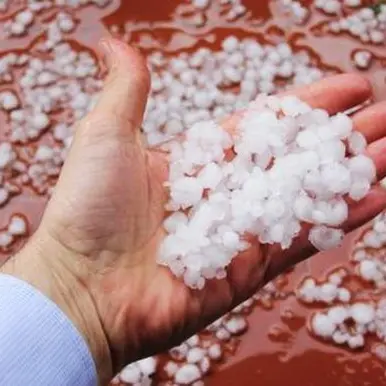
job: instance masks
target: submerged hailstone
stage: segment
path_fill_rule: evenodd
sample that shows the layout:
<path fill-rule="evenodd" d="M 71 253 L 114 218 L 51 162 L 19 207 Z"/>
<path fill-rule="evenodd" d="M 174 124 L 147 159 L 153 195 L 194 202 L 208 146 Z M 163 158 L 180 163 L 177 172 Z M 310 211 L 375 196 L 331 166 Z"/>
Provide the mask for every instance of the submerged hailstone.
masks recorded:
<path fill-rule="evenodd" d="M 170 190 L 170 200 L 166 207 L 172 214 L 165 220 L 165 229 L 168 233 L 161 247 L 158 258 L 159 263 L 168 267 L 191 288 L 203 288 L 206 280 L 214 278 L 221 279 L 226 276 L 226 268 L 237 254 L 250 246 L 242 236 L 249 234 L 263 244 L 280 244 L 283 249 L 289 248 L 299 233 L 303 223 L 312 224 L 309 234 L 309 241 L 319 250 L 334 248 L 341 243 L 344 233 L 339 227 L 348 219 L 348 207 L 343 197 L 349 195 L 352 200 L 360 200 L 367 194 L 375 177 L 375 167 L 371 159 L 362 154 L 367 146 L 364 137 L 354 131 L 350 117 L 342 113 L 329 117 L 327 112 L 319 109 L 315 110 L 294 96 L 278 97 L 262 95 L 252 102 L 239 122 L 232 136 L 214 122 L 196 123 L 187 131 L 183 142 L 169 144 L 170 156 L 170 173 L 167 185 Z"/>

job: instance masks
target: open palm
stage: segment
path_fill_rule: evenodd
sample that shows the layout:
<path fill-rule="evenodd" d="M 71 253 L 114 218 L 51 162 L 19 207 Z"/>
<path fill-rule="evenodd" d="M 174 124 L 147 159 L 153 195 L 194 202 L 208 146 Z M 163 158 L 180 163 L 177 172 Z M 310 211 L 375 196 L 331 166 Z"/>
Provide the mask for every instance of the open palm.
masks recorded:
<path fill-rule="evenodd" d="M 75 282 L 80 283 L 79 291 L 86 290 L 91 296 L 101 328 L 105 335 L 112 361 L 113 371 L 118 371 L 124 364 L 177 343 L 215 319 L 250 296 L 269 280 L 297 262 L 310 256 L 315 252 L 309 244 L 306 237 L 300 237 L 288 251 L 283 252 L 276 246 L 263 246 L 255 242 L 250 249 L 237 257 L 228 269 L 227 279 L 209 281 L 203 291 L 192 291 L 166 269 L 156 264 L 157 252 L 164 235 L 162 224 L 166 214 L 164 208 L 168 194 L 163 186 L 168 174 L 166 154 L 156 149 L 148 150 L 143 146 L 139 133 L 149 86 L 149 76 L 143 59 L 132 49 L 117 41 L 107 40 L 103 46 L 110 73 L 98 104 L 94 110 L 78 125 L 73 143 L 56 188 L 35 238 L 53 245 L 49 250 L 55 250 L 62 267 L 78 278 Z M 357 75 L 341 75 L 295 91 L 296 95 L 313 106 L 327 109 L 331 113 L 346 110 L 369 99 L 371 92 L 368 82 Z M 382 138 L 386 133 L 386 104 L 378 104 L 359 111 L 354 117 L 356 129 L 362 132 L 371 144 L 368 150 L 376 165 L 379 179 L 386 171 L 386 140 Z M 386 203 L 386 193 L 381 187 L 374 187 L 367 198 L 350 206 L 350 216 L 345 228 L 349 230 L 361 225 L 383 209 Z M 233 130 L 231 117 L 224 125 L 224 129 Z"/>

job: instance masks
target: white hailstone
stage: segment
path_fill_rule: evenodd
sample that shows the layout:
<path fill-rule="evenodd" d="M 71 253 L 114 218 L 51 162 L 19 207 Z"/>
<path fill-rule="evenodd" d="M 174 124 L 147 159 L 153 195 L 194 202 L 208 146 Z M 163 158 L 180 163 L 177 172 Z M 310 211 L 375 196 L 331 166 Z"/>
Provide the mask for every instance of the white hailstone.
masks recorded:
<path fill-rule="evenodd" d="M 196 8 L 203 9 L 207 7 L 208 7 L 208 6 L 210 2 L 210 0 L 192 0 L 193 7 L 194 5 Z"/>
<path fill-rule="evenodd" d="M 209 371 L 211 367 L 210 359 L 209 358 L 205 356 L 200 362 L 199 365 L 201 371 L 203 375 L 207 374 Z"/>
<path fill-rule="evenodd" d="M 186 344 L 187 344 L 192 347 L 194 347 L 198 345 L 200 341 L 200 339 L 198 335 L 196 334 L 192 336 L 186 340 Z"/>
<path fill-rule="evenodd" d="M 50 120 L 48 116 L 44 113 L 40 112 L 38 112 L 32 117 L 31 124 L 33 128 L 39 131 L 44 129 L 47 128 L 50 122 Z"/>
<path fill-rule="evenodd" d="M 51 83 L 52 83 L 56 80 L 56 76 L 50 72 L 48 71 L 44 71 L 40 73 L 39 73 L 36 79 L 36 83 L 41 86 L 45 86 Z"/>
<path fill-rule="evenodd" d="M 215 344 L 211 344 L 211 345 L 208 349 L 208 353 L 209 357 L 213 360 L 217 360 L 221 359 L 223 352 L 222 354 L 222 349 L 220 345 L 217 343 L 213 343 Z"/>
<path fill-rule="evenodd" d="M 73 31 L 75 27 L 75 23 L 70 14 L 60 12 L 57 16 L 57 22 L 59 27 L 62 32 L 69 32 Z"/>
<path fill-rule="evenodd" d="M 331 283 L 337 286 L 341 285 L 344 277 L 346 276 L 346 273 L 344 272 L 337 272 L 330 275 L 329 274 L 328 281 Z"/>
<path fill-rule="evenodd" d="M 382 31 L 377 30 L 374 30 L 370 31 L 370 38 L 373 43 L 378 44 L 384 43 L 385 39 L 385 33 Z"/>
<path fill-rule="evenodd" d="M 332 336 L 332 340 L 337 344 L 341 345 L 346 343 L 350 338 L 350 335 L 346 333 L 342 333 L 342 332 L 338 330 L 334 332 Z"/>
<path fill-rule="evenodd" d="M 18 13 L 15 17 L 15 21 L 25 26 L 27 26 L 31 24 L 33 22 L 34 18 L 34 14 L 28 9 Z"/>
<path fill-rule="evenodd" d="M 15 215 L 11 217 L 11 221 L 8 225 L 8 233 L 15 236 L 20 236 L 26 234 L 27 230 L 27 225 L 26 221 L 23 217 L 18 215 Z"/>
<path fill-rule="evenodd" d="M 347 163 L 349 170 L 354 174 L 359 177 L 361 177 L 371 182 L 375 180 L 376 174 L 375 166 L 371 159 L 363 155 L 359 155 L 349 159 Z"/>
<path fill-rule="evenodd" d="M 231 230 L 227 231 L 225 231 L 225 232 L 222 236 L 222 241 L 224 246 L 227 248 L 237 251 L 241 251 L 243 248 L 243 244 L 241 240 L 240 241 L 240 236 L 235 232 Z"/>
<path fill-rule="evenodd" d="M 362 8 L 359 13 L 361 19 L 364 20 L 372 20 L 374 17 L 374 10 L 369 7 L 365 7 L 367 8 Z"/>
<path fill-rule="evenodd" d="M 348 137 L 348 141 L 349 151 L 354 155 L 358 155 L 364 153 L 365 149 L 366 149 L 367 143 L 366 138 L 359 132 L 352 132 L 350 136 Z"/>
<path fill-rule="evenodd" d="M 346 6 L 351 7 L 358 7 L 362 4 L 362 0 L 343 0 L 343 4 Z"/>
<path fill-rule="evenodd" d="M 54 151 L 52 147 L 45 145 L 40 145 L 37 149 L 37 150 L 34 157 L 35 160 L 38 161 L 44 162 L 45 161 L 51 160 L 54 154 Z"/>
<path fill-rule="evenodd" d="M 382 240 L 379 234 L 376 232 L 372 230 L 370 230 L 366 232 L 363 238 L 363 241 L 366 247 L 367 246 L 373 248 L 379 248 L 383 245 Z"/>
<path fill-rule="evenodd" d="M 228 63 L 233 66 L 235 67 L 240 66 L 242 66 L 244 61 L 244 57 L 242 53 L 239 50 L 238 52 L 232 53 L 228 58 Z"/>
<path fill-rule="evenodd" d="M 208 164 L 200 171 L 198 175 L 198 179 L 200 183 L 203 188 L 214 189 L 216 188 L 221 181 L 223 177 L 222 170 L 216 163 L 212 162 Z"/>
<path fill-rule="evenodd" d="M 327 303 L 331 303 L 335 298 L 337 294 L 338 289 L 337 288 L 334 284 L 330 283 L 324 283 L 320 288 L 320 300 L 321 300 Z"/>
<path fill-rule="evenodd" d="M 0 143 L 0 169 L 2 169 L 8 166 L 16 157 L 11 144 L 7 142 L 2 142 L 4 143 Z"/>
<path fill-rule="evenodd" d="M 306 8 L 299 2 L 294 0 L 281 0 L 280 4 L 282 5 L 284 9 L 289 15 L 293 17 L 294 21 L 299 24 L 303 23 L 308 14 L 308 12 Z"/>
<path fill-rule="evenodd" d="M 19 36 L 25 33 L 27 29 L 25 25 L 21 23 L 13 22 L 11 25 L 10 30 L 12 35 Z"/>
<path fill-rule="evenodd" d="M 12 235 L 7 232 L 0 232 L 0 248 L 6 248 L 12 244 L 13 240 L 14 240 Z"/>
<path fill-rule="evenodd" d="M 49 8 L 51 7 L 50 3 L 40 2 L 29 2 L 29 8 L 31 11 L 38 12 L 44 9 Z M 57 0 L 56 3 L 58 5 L 64 5 L 63 2 L 63 0 Z"/>
<path fill-rule="evenodd" d="M 305 149 L 314 149 L 318 147 L 321 143 L 321 141 L 317 134 L 318 133 L 316 133 L 312 131 L 302 131 L 297 135 L 296 140 L 298 146 Z"/>
<path fill-rule="evenodd" d="M 338 113 L 338 114 L 331 118 L 332 130 L 336 131 L 339 136 L 340 139 L 346 139 L 351 133 L 353 129 L 353 125 L 352 121 L 348 115 L 342 113 Z"/>
<path fill-rule="evenodd" d="M 256 59 L 264 55 L 264 50 L 260 44 L 254 40 L 250 39 L 245 39 L 241 44 L 244 53 L 246 57 L 247 58 L 252 59 Z"/>
<path fill-rule="evenodd" d="M 368 69 L 370 66 L 373 58 L 373 54 L 369 51 L 365 50 L 359 50 L 357 51 L 356 51 L 353 57 L 354 63 L 359 69 Z"/>
<path fill-rule="evenodd" d="M 226 79 L 228 80 L 232 83 L 236 83 L 240 82 L 242 78 L 242 74 L 240 70 L 237 68 L 229 65 L 223 69 L 223 73 Z"/>
<path fill-rule="evenodd" d="M 155 373 L 156 372 L 156 368 L 157 362 L 155 357 L 148 357 L 137 362 L 137 364 L 139 367 L 141 371 L 145 376 L 149 376 Z"/>
<path fill-rule="evenodd" d="M 176 362 L 172 361 L 168 361 L 163 368 L 168 377 L 171 378 L 175 375 L 179 368 L 178 364 Z"/>
<path fill-rule="evenodd" d="M 280 103 L 281 101 L 281 107 L 282 111 L 285 115 L 295 117 L 301 114 L 303 114 L 307 113 L 311 111 L 311 108 L 305 103 L 301 101 L 297 98 L 293 96 L 287 96 L 282 98 L 281 97 Z"/>
<path fill-rule="evenodd" d="M 346 202 L 342 199 L 333 199 L 329 201 L 317 201 L 314 205 L 312 215 L 312 219 L 315 224 L 323 224 L 331 226 L 338 226 L 346 220 L 348 216 L 348 207 Z"/>
<path fill-rule="evenodd" d="M 363 335 L 358 335 L 354 336 L 351 336 L 348 340 L 348 345 L 351 349 L 355 349 L 361 347 L 363 347 L 365 343 Z"/>
<path fill-rule="evenodd" d="M 329 28 L 331 32 L 335 33 L 339 33 L 341 31 L 341 27 L 339 22 L 332 22 L 330 23 L 329 24 Z"/>
<path fill-rule="evenodd" d="M 71 128 L 69 127 L 65 124 L 57 124 L 53 129 L 53 135 L 56 140 L 63 141 L 70 137 L 71 135 Z"/>
<path fill-rule="evenodd" d="M 239 334 L 244 331 L 247 327 L 247 323 L 245 319 L 241 316 L 232 316 L 224 323 L 224 327 L 232 334 Z"/>
<path fill-rule="evenodd" d="M 188 345 L 186 343 L 182 343 L 182 344 L 173 348 L 169 350 L 169 353 L 173 359 L 177 360 L 181 360 L 186 358 L 187 352 L 188 354 L 189 349 Z"/>
<path fill-rule="evenodd" d="M 336 325 L 342 324 L 349 316 L 349 312 L 348 311 L 345 307 L 341 306 L 337 306 L 329 309 L 327 313 L 329 319 Z"/>
<path fill-rule="evenodd" d="M 314 333 L 318 336 L 324 338 L 328 338 L 332 337 L 333 334 L 336 328 L 336 327 L 335 323 L 331 320 L 331 318 L 323 314 L 315 314 L 312 319 L 311 322 L 311 326 Z"/>
<path fill-rule="evenodd" d="M 187 355 L 186 359 L 188 363 L 197 363 L 201 361 L 205 356 L 205 350 L 199 347 L 192 347 L 194 348 L 190 349 Z"/>
<path fill-rule="evenodd" d="M 338 292 L 338 299 L 342 302 L 347 303 L 349 302 L 351 298 L 351 294 L 349 290 L 345 288 L 340 288 Z"/>
<path fill-rule="evenodd" d="M 361 324 L 367 324 L 373 321 L 375 316 L 375 311 L 374 307 L 370 304 L 362 303 L 357 303 L 352 305 L 350 311 L 350 315 L 356 323 Z"/>
<path fill-rule="evenodd" d="M 373 346 L 371 350 L 371 351 L 375 356 L 383 361 L 386 361 L 386 345 L 382 344 L 383 343 L 379 343 L 374 345 Z"/>
<path fill-rule="evenodd" d="M 378 233 L 385 233 L 386 231 L 386 223 L 385 218 L 383 215 L 379 215 L 374 219 L 373 224 L 373 229 Z"/>
<path fill-rule="evenodd" d="M 9 191 L 6 189 L 2 187 L 0 187 L 0 206 L 5 204 L 8 200 L 9 196 Z"/>
<path fill-rule="evenodd" d="M 119 375 L 120 378 L 122 382 L 133 384 L 140 382 L 141 378 L 141 371 L 137 363 L 132 363 L 134 364 L 130 364 L 123 369 Z"/>
<path fill-rule="evenodd" d="M 165 230 L 169 233 L 174 233 L 176 232 L 179 225 L 184 224 L 182 225 L 187 225 L 188 223 L 188 219 L 186 215 L 184 213 L 180 212 L 175 212 L 166 219 L 163 224 Z"/>
<path fill-rule="evenodd" d="M 199 203 L 202 198 L 204 188 L 200 182 L 200 181 L 195 178 L 191 177 L 181 177 L 178 181 L 174 182 L 171 188 L 171 199 L 179 206 L 184 209 Z"/>
<path fill-rule="evenodd" d="M 286 59 L 288 59 L 292 57 L 292 51 L 290 45 L 289 45 L 286 43 L 280 43 L 276 48 L 277 53 L 279 54 L 281 58 Z"/>
<path fill-rule="evenodd" d="M 185 364 L 179 368 L 175 375 L 174 380 L 177 384 L 188 385 L 200 379 L 201 378 L 201 374 L 200 370 L 196 365 L 192 364 Z"/>
<path fill-rule="evenodd" d="M 362 260 L 359 265 L 359 272 L 362 278 L 369 281 L 373 280 L 377 280 L 379 277 L 380 272 L 379 272 L 377 263 L 375 261 L 371 260 Z"/>
<path fill-rule="evenodd" d="M 16 95 L 13 91 L 4 91 L 0 93 L 0 107 L 7 111 L 12 110 L 18 107 L 19 107 L 19 101 Z"/>
<path fill-rule="evenodd" d="M 355 201 L 358 201 L 365 197 L 370 190 L 371 189 L 371 185 L 369 181 L 365 179 L 361 178 L 359 178 L 354 180 L 350 188 L 349 195 L 349 197 Z"/>
<path fill-rule="evenodd" d="M 0 11 L 4 12 L 8 10 L 7 9 L 9 5 L 9 0 L 0 0 Z"/>
<path fill-rule="evenodd" d="M 231 338 L 231 334 L 227 329 L 223 328 L 219 328 L 216 332 L 215 334 L 216 338 L 222 341 L 227 341 Z"/>
<path fill-rule="evenodd" d="M 227 52 L 232 52 L 238 49 L 240 43 L 237 37 L 230 35 L 232 36 L 229 36 L 222 42 L 222 46 L 226 53 Z"/>
<path fill-rule="evenodd" d="M 367 255 L 365 250 L 361 249 L 360 249 L 356 251 L 355 251 L 353 255 L 354 260 L 357 261 L 361 261 L 367 258 Z"/>
<path fill-rule="evenodd" d="M 298 294 L 302 300 L 308 303 L 312 303 L 315 299 L 317 294 L 318 289 L 317 289 L 315 281 L 313 278 L 307 278 L 299 289 Z"/>
<path fill-rule="evenodd" d="M 295 199 L 293 209 L 295 214 L 299 220 L 309 222 L 311 221 L 315 203 L 314 202 L 308 195 L 302 194 L 304 195 L 300 195 Z"/>
<path fill-rule="evenodd" d="M 341 8 L 341 4 L 339 1 L 335 0 L 315 0 L 315 6 L 320 9 L 329 14 L 336 14 L 340 12 Z"/>
<path fill-rule="evenodd" d="M 314 247 L 320 250 L 325 250 L 335 248 L 341 245 L 344 235 L 343 231 L 338 229 L 330 228 L 323 225 L 319 226 L 315 226 L 310 230 L 309 237 L 310 241 Z"/>
<path fill-rule="evenodd" d="M 285 78 L 289 78 L 293 75 L 294 71 L 294 67 L 291 61 L 284 61 L 280 66 L 278 70 L 278 75 L 281 77 Z"/>

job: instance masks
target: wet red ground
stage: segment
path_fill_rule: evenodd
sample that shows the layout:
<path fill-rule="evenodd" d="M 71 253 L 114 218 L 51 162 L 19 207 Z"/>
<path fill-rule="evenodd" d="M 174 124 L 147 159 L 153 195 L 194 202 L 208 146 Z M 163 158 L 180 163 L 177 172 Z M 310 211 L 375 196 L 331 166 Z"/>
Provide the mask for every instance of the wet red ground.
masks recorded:
<path fill-rule="evenodd" d="M 319 32 L 327 16 L 313 11 L 306 26 L 296 26 L 280 15 L 274 2 L 251 0 L 244 1 L 250 12 L 239 20 L 228 22 L 219 14 L 219 6 L 214 5 L 207 12 L 202 26 L 196 27 L 189 25 L 193 10 L 186 2 L 173 0 L 155 1 L 151 0 L 124 1 L 121 7 L 118 0 L 102 10 L 90 7 L 85 8 L 76 13 L 81 25 L 73 39 L 94 50 L 99 38 L 109 33 L 108 27 L 116 26 L 120 36 L 142 48 L 145 53 L 157 48 L 171 53 L 181 50 L 189 50 L 203 45 L 218 49 L 222 38 L 230 33 L 240 36 L 250 35 L 261 41 L 275 42 L 286 38 L 296 49 L 304 48 L 314 53 L 314 59 L 322 68 L 343 71 L 357 71 L 350 60 L 355 49 L 369 48 L 350 36 L 337 36 Z M 353 352 L 318 341 L 309 334 L 306 327 L 306 319 L 311 310 L 301 305 L 292 294 L 286 300 L 275 301 L 274 309 L 268 310 L 257 307 L 248 318 L 249 330 L 240 340 L 236 355 L 230 357 L 222 366 L 205 380 L 210 386 L 262 385 L 266 386 L 291 385 L 314 386 L 379 385 L 386 384 L 384 365 L 365 350 Z M 349 257 L 354 234 L 341 249 L 327 254 L 319 254 L 309 261 L 298 266 L 289 277 L 289 287 L 294 288 L 305 275 L 323 276 L 335 266 L 349 266 Z M 8 205 L 0 209 L 0 227 L 5 226 L 11 214 L 15 212 L 25 213 L 29 221 L 31 231 L 36 228 L 46 201 L 45 196 L 39 196 L 25 188 L 22 194 L 12 199 Z M 377 58 L 368 71 L 363 72 L 373 82 L 376 100 L 386 99 L 386 52 L 385 45 L 369 47 Z M 9 49 L 27 49 L 40 32 L 38 23 L 31 31 L 28 37 L 0 42 L 1 51 L 5 53 Z M 0 116 L 0 137 L 4 136 L 7 126 L 5 116 Z M 10 251 L 4 254 L 4 258 L 20 246 L 16 244 Z M 12 9 L 18 8 L 15 0 Z M 289 312 L 293 318 L 285 317 Z"/>

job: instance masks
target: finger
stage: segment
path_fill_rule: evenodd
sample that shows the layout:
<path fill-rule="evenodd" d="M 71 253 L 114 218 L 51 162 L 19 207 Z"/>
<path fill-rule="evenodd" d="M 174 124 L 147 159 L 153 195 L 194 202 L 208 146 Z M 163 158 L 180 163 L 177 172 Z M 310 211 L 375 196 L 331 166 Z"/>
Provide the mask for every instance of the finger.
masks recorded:
<path fill-rule="evenodd" d="M 357 202 L 349 200 L 349 215 L 347 220 L 343 227 L 346 231 L 350 231 L 362 225 L 374 217 L 386 207 L 386 191 L 381 185 L 376 185 L 371 188 L 369 193 L 361 200 Z M 366 150 L 366 154 L 373 160 L 376 169 L 377 181 L 382 180 L 386 175 L 386 138 L 383 138 L 370 144 Z"/>
<path fill-rule="evenodd" d="M 311 244 L 308 239 L 308 235 L 311 225 L 305 223 L 300 234 L 294 241 L 290 249 L 285 251 L 281 250 L 280 246 L 276 245 L 272 246 L 269 252 L 270 256 L 269 260 L 269 264 L 266 275 L 265 280 L 270 281 L 281 272 L 316 253 L 317 251 Z M 386 208 L 386 189 L 379 185 L 372 187 L 369 193 L 361 200 L 357 202 L 348 199 L 349 207 L 349 213 L 347 221 L 343 224 L 342 228 L 345 232 L 349 232 L 365 224 Z M 370 144 L 366 151 L 367 155 L 372 159 L 375 165 L 378 181 L 382 179 L 386 176 L 386 138 L 383 138 Z"/>
<path fill-rule="evenodd" d="M 356 74 L 343 74 L 325 78 L 318 82 L 290 91 L 284 93 L 279 95 L 294 95 L 314 108 L 319 108 L 327 110 L 331 114 L 335 114 L 339 112 L 347 110 L 355 106 L 363 103 L 372 96 L 372 89 L 369 81 L 365 78 Z"/>
<path fill-rule="evenodd" d="M 366 150 L 366 154 L 372 159 L 375 165 L 377 177 L 378 181 L 386 176 L 386 137 L 376 141 L 368 145 Z"/>
<path fill-rule="evenodd" d="M 296 264 L 308 258 L 318 252 L 308 240 L 308 235 L 311 228 L 311 224 L 305 224 L 300 234 L 294 241 L 290 249 L 284 251 L 277 245 L 272 246 L 269 253 L 269 262 L 263 282 L 268 282 L 287 269 Z M 364 225 L 385 209 L 386 205 L 386 189 L 378 185 L 372 187 L 367 196 L 358 202 L 351 201 L 349 205 L 349 215 L 347 221 L 343 224 L 342 229 L 347 233 L 352 231 Z"/>
<path fill-rule="evenodd" d="M 264 279 L 264 283 L 268 282 L 273 279 L 279 274 L 286 271 L 289 268 L 317 253 L 316 248 L 308 241 L 308 236 L 311 225 L 305 223 L 299 236 L 294 241 L 290 249 L 284 251 L 277 245 L 272 246 L 269 253 L 269 262 Z M 342 229 L 347 233 L 359 228 L 371 220 L 385 209 L 386 205 L 386 190 L 380 186 L 374 186 L 365 198 L 358 202 L 350 202 L 349 209 L 349 216 L 347 221 L 343 224 Z"/>
<path fill-rule="evenodd" d="M 279 94 L 279 96 L 292 95 L 296 96 L 314 108 L 318 108 L 326 110 L 331 114 L 336 114 L 336 113 L 348 110 L 367 101 L 372 95 L 371 85 L 367 79 L 357 74 L 343 74 L 326 78 L 318 82 Z M 232 134 L 235 132 L 236 127 L 243 115 L 239 112 L 225 119 L 220 123 L 224 129 Z"/>
<path fill-rule="evenodd" d="M 365 137 L 368 143 L 378 140 L 386 136 L 386 102 L 381 102 L 370 106 L 356 113 L 353 117 L 354 129 L 362 133 Z"/>
<path fill-rule="evenodd" d="M 271 257 L 266 279 L 270 280 L 278 274 L 293 265 L 307 258 L 318 251 L 308 242 L 308 234 L 311 224 L 304 224 L 301 234 L 294 242 L 289 251 L 282 251 L 279 246 L 274 246 L 271 250 Z M 386 189 L 378 185 L 372 187 L 370 191 L 365 198 L 357 202 L 349 200 L 349 215 L 347 220 L 342 227 L 345 232 L 349 232 L 363 225 L 372 219 L 386 208 Z M 386 176 L 386 138 L 383 138 L 369 145 L 366 152 L 375 164 L 378 181 Z"/>
<path fill-rule="evenodd" d="M 92 118 L 98 121 L 99 118 L 105 121 L 109 119 L 118 120 L 126 125 L 118 125 L 118 129 L 129 131 L 138 130 L 142 122 L 144 112 L 146 105 L 150 84 L 150 76 L 144 59 L 137 50 L 117 40 L 109 38 L 101 41 L 100 45 L 102 49 L 109 72 L 102 91 L 96 106 L 91 114 Z"/>
<path fill-rule="evenodd" d="M 386 206 L 386 190 L 382 186 L 378 185 L 373 187 L 366 197 L 361 200 L 360 202 L 350 203 L 349 217 L 344 227 L 345 232 L 349 232 L 363 225 L 372 219 L 378 214 L 384 210 Z"/>

